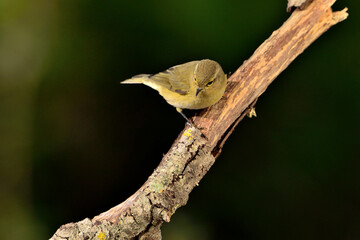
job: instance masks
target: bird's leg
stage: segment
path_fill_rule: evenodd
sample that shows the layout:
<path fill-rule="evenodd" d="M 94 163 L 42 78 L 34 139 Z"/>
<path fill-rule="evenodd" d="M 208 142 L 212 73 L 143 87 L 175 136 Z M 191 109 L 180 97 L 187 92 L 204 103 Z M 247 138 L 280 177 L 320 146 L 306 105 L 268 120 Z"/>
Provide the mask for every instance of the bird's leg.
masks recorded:
<path fill-rule="evenodd" d="M 193 126 L 192 122 L 188 119 L 184 113 L 183 113 L 181 108 L 176 108 L 177 112 L 179 112 L 186 120 L 189 124 Z"/>
<path fill-rule="evenodd" d="M 201 136 L 205 138 L 206 139 L 208 138 L 203 134 L 201 130 L 203 128 L 199 128 L 195 126 L 191 120 L 187 118 L 185 114 L 183 113 L 181 108 L 176 108 L 176 109 L 186 120 L 188 125 L 189 123 L 190 127 L 193 127 L 197 129 L 201 132 Z"/>

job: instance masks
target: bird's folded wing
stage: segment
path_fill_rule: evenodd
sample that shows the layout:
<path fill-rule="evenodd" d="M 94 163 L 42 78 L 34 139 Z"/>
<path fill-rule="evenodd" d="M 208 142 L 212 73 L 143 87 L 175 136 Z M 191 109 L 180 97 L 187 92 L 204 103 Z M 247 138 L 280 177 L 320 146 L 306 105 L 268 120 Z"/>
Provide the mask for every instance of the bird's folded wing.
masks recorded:
<path fill-rule="evenodd" d="M 177 93 L 180 94 L 184 95 L 188 93 L 190 89 L 191 86 L 190 81 L 193 81 L 193 75 L 195 68 L 199 61 L 194 61 L 183 64 L 174 66 L 162 72 L 149 76 L 149 79 L 152 80 L 163 87 L 167 88 L 167 89 Z"/>

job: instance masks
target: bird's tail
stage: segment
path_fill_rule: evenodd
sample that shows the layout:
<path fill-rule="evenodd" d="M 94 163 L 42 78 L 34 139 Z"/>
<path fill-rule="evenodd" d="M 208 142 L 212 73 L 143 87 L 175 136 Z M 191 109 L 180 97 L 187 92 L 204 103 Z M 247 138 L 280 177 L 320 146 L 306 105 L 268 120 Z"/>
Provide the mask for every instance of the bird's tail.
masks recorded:
<path fill-rule="evenodd" d="M 119 83 L 124 84 L 143 84 L 148 86 L 156 90 L 158 90 L 160 86 L 159 84 L 158 84 L 153 80 L 151 78 L 152 75 L 148 74 L 139 74 L 141 75 L 137 75 L 129 79 L 125 80 Z"/>
<path fill-rule="evenodd" d="M 144 84 L 145 81 L 148 80 L 150 75 L 146 74 L 139 74 L 141 75 L 137 75 L 131 78 L 120 82 L 122 84 Z"/>

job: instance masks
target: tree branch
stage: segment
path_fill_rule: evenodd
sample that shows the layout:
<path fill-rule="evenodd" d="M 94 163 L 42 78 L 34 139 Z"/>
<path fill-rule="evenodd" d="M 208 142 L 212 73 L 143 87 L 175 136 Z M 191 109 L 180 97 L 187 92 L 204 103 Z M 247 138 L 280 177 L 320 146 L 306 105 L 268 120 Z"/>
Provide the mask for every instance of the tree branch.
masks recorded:
<path fill-rule="evenodd" d="M 315 0 L 304 10 L 295 10 L 287 21 L 267 39 L 241 67 L 229 78 L 227 88 L 224 96 L 218 103 L 194 116 L 192 120 L 197 128 L 186 126 L 175 141 L 169 151 L 163 158 L 158 167 L 138 191 L 122 203 L 95 217 L 91 220 L 87 219 L 76 223 L 70 223 L 60 227 L 51 239 L 91 239 L 95 238 L 102 239 L 161 239 L 161 233 L 160 228 L 163 222 L 169 222 L 171 217 L 178 208 L 186 204 L 190 193 L 208 171 L 218 157 L 227 138 L 241 119 L 251 110 L 257 99 L 277 76 L 300 54 L 315 40 L 333 25 L 346 19 L 348 15 L 345 9 L 339 12 L 332 12 L 331 6 L 336 0 Z"/>

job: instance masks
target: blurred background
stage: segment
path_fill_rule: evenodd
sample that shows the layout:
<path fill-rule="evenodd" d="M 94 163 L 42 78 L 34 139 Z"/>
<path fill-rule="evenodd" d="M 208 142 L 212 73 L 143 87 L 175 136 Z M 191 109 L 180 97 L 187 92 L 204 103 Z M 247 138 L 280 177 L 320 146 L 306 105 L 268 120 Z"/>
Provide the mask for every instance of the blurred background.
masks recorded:
<path fill-rule="evenodd" d="M 184 119 L 153 90 L 145 86 L 119 85 L 120 81 L 140 73 L 156 73 L 174 65 L 193 60 L 208 58 L 218 61 L 226 72 L 234 72 L 272 32 L 289 17 L 284 0 L 232 1 L 208 0 L 158 1 L 32 0 L 0 0 L 0 230 L 8 239 L 49 239 L 62 224 L 94 216 L 120 203 L 136 191 L 146 180 L 185 125 Z M 349 19 L 335 26 L 317 40 L 283 72 L 260 98 L 256 106 L 258 117 L 243 120 L 229 139 L 222 153 L 210 171 L 191 194 L 189 204 L 178 210 L 169 223 L 163 226 L 163 238 L 167 240 L 187 239 L 208 240 L 229 238 L 246 239 L 360 239 L 360 73 L 359 68 L 360 44 L 360 2 L 355 0 L 338 0 L 334 7 L 335 11 L 349 6 Z"/>

